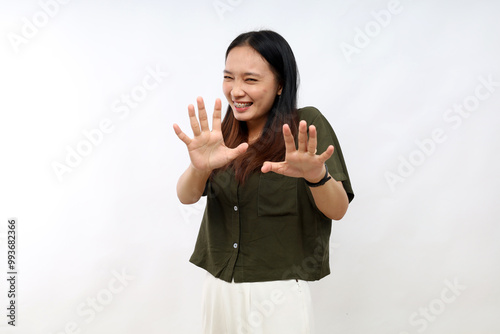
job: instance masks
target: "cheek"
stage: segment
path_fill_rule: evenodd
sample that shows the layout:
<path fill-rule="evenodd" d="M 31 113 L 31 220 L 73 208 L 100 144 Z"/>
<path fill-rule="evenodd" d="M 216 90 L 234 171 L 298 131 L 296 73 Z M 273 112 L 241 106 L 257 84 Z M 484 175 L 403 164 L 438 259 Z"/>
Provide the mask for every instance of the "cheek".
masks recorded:
<path fill-rule="evenodd" d="M 265 97 L 266 95 L 265 90 L 263 90 L 259 88 L 251 86 L 248 86 L 245 91 L 248 96 L 255 102 L 257 102 L 262 101 Z"/>
<path fill-rule="evenodd" d="M 262 90 L 262 97 L 268 99 L 269 99 L 273 98 L 275 94 L 273 89 L 272 89 L 267 88 Z"/>
<path fill-rule="evenodd" d="M 267 89 L 262 92 L 262 96 L 263 100 L 265 100 L 268 104 L 273 102 L 274 100 L 275 95 L 273 91 L 269 89 Z"/>
<path fill-rule="evenodd" d="M 230 85 L 229 85 L 225 83 L 223 83 L 223 92 L 226 97 L 230 96 L 231 89 Z"/>

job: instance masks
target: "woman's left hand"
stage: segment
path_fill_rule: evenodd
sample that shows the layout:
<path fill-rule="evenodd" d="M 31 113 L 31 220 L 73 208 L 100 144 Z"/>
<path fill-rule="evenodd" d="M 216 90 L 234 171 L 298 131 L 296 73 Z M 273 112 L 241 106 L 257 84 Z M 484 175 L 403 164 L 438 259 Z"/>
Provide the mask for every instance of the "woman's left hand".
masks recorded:
<path fill-rule="evenodd" d="M 329 146 L 326 151 L 319 155 L 316 154 L 317 144 L 317 134 L 315 126 L 309 126 L 309 141 L 307 133 L 307 125 L 306 121 L 299 122 L 298 145 L 298 150 L 295 146 L 295 142 L 290 129 L 286 123 L 283 127 L 283 132 L 286 150 L 285 161 L 279 162 L 272 162 L 266 161 L 261 168 L 262 173 L 273 172 L 287 176 L 306 179 L 308 182 L 315 183 L 319 182 L 325 176 L 325 163 L 332 155 L 334 151 L 333 145 Z"/>

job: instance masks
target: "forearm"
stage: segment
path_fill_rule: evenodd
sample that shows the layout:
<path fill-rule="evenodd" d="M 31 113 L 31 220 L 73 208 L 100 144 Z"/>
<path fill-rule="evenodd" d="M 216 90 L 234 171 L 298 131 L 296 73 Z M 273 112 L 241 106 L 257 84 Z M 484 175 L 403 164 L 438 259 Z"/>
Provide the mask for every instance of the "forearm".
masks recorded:
<path fill-rule="evenodd" d="M 191 204 L 196 203 L 200 199 L 203 194 L 204 189 L 207 181 L 210 175 L 211 171 L 201 171 L 196 169 L 190 164 L 189 166 L 179 179 L 177 185 L 177 195 L 181 203 L 186 204 Z"/>
<path fill-rule="evenodd" d="M 323 185 L 318 187 L 310 187 L 310 189 L 317 207 L 324 215 L 333 220 L 340 220 L 346 213 L 349 203 L 348 198 L 341 181 L 337 181 L 332 178 Z"/>

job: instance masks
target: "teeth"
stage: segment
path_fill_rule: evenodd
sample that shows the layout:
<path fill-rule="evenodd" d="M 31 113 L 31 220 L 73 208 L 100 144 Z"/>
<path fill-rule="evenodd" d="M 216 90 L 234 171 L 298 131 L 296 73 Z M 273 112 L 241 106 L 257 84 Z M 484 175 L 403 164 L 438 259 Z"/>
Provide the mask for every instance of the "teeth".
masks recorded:
<path fill-rule="evenodd" d="M 254 103 L 240 103 L 234 102 L 235 107 L 239 108 L 243 108 L 251 106 Z"/>

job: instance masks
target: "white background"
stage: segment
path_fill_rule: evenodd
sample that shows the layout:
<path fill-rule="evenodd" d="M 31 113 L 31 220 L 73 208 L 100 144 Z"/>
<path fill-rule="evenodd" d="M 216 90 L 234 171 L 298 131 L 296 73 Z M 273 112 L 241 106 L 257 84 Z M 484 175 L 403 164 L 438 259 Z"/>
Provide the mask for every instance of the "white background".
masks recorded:
<path fill-rule="evenodd" d="M 183 207 L 176 198 L 175 183 L 189 162 L 184 144 L 177 139 L 171 127 L 175 121 L 190 134 L 186 106 L 202 95 L 211 109 L 216 98 L 223 98 L 221 86 L 225 49 L 239 33 L 262 28 L 272 29 L 283 35 L 295 52 L 301 76 L 300 106 L 315 105 L 328 117 L 340 140 L 356 196 L 342 222 L 334 222 L 332 237 L 331 275 L 311 285 L 319 334 L 342 333 L 412 334 L 416 333 L 491 334 L 500 332 L 499 202 L 500 94 L 500 1 L 401 0 L 394 15 L 381 27 L 374 15 L 388 8 L 389 1 L 235 1 L 221 0 L 227 11 L 216 10 L 213 0 L 181 1 L 73 1 L 59 5 L 52 18 L 44 14 L 38 1 L 2 1 L 0 7 L 1 36 L 0 45 L 0 239 L 5 247 L 7 218 L 18 217 L 19 230 L 18 327 L 7 326 L 5 281 L 2 277 L 1 333 L 53 334 L 78 332 L 83 333 L 200 333 L 200 299 L 204 272 L 188 262 L 196 239 L 204 203 Z M 106 118 L 113 126 L 78 164 L 59 179 L 53 168 L 54 161 L 64 165 L 69 151 L 85 144 L 84 132 L 96 129 Z M 128 115 L 114 112 L 113 105 L 124 94 L 137 93 L 150 68 L 169 73 Z M 461 116 L 448 109 L 465 102 L 472 111 Z M 120 271 L 134 277 L 121 286 L 114 278 Z M 91 299 L 105 301 L 91 318 Z M 359 49 L 349 56 L 341 50 L 348 44 Z M 27 20 L 40 26 L 34 32 L 25 27 Z M 21 44 L 12 43 L 14 36 L 24 36 L 28 36 Z M 429 144 L 434 132 L 440 133 L 438 143 Z M 367 29 L 370 36 L 363 42 L 360 31 Z M 489 92 L 481 80 L 494 82 Z M 386 175 L 401 176 L 391 184 Z M 422 152 L 417 143 L 427 143 Z"/>

